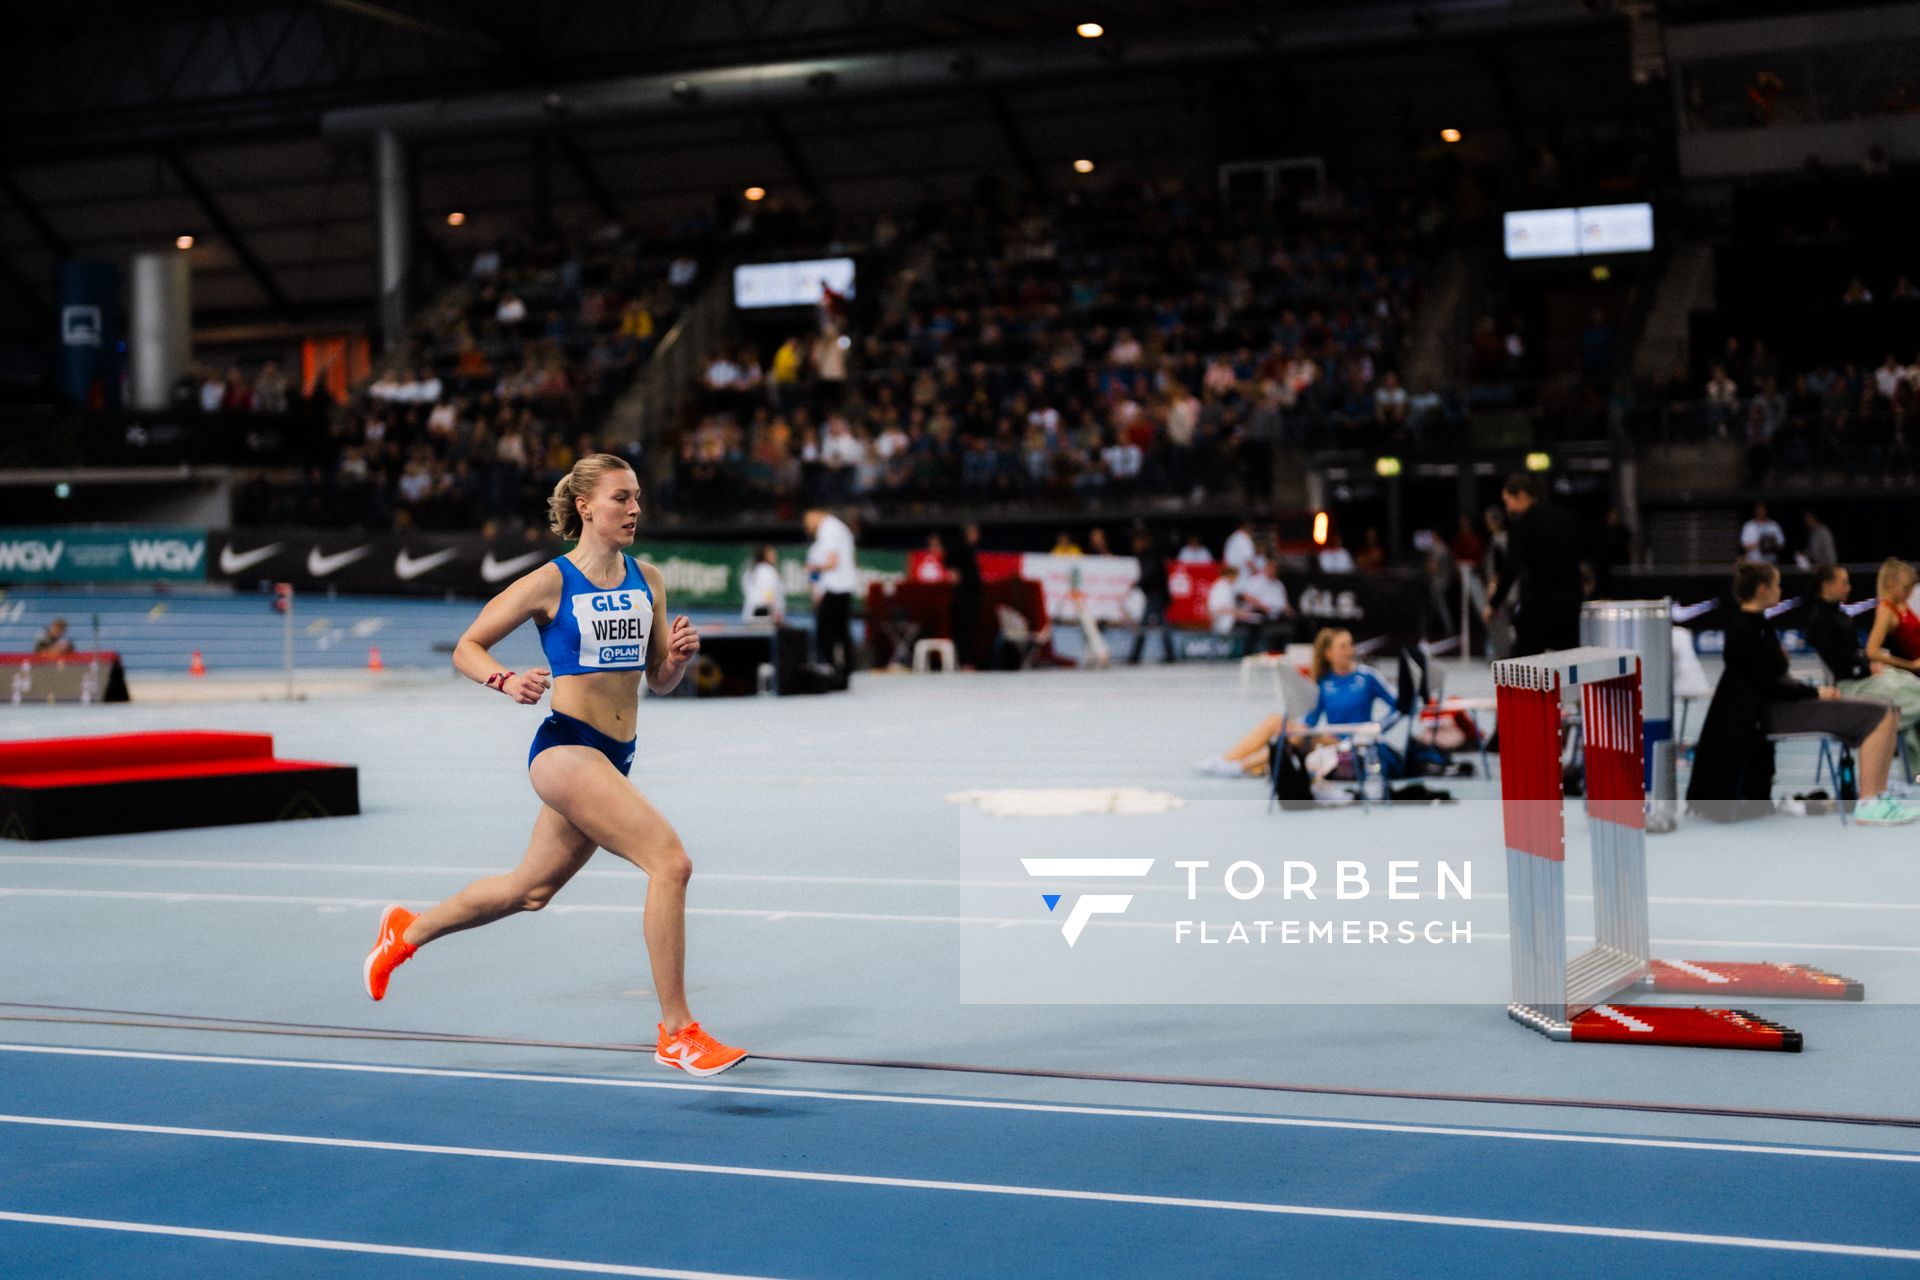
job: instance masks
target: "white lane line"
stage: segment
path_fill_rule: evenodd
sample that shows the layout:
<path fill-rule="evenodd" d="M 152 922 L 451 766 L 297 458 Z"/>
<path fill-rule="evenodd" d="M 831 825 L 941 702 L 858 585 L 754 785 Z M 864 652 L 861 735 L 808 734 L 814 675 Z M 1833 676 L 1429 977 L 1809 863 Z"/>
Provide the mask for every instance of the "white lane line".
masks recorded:
<path fill-rule="evenodd" d="M 926 1095 L 850 1092 L 615 1078 L 361 1064 L 51 1046 L 0 1044 L 0 1052 L 307 1070 L 452 1079 L 564 1085 L 870 1103 L 986 1111 L 1000 1111 L 1191 1122 L 1293 1129 L 1320 1129 L 1416 1135 L 1865 1161 L 1871 1163 L 1920 1164 L 1920 1153 L 1914 1153 L 1615 1136 L 1537 1131 L 1316 1119 L 1243 1114 L 953 1098 Z"/>
<path fill-rule="evenodd" d="M 346 873 L 353 874 L 415 874 L 461 876 L 497 875 L 503 865 L 477 866 L 409 864 L 405 865 L 308 863 L 185 859 L 86 857 L 59 855 L 0 855 L 0 864 L 186 870 Z M 991 881 L 930 878 L 841 876 L 710 872 L 702 870 L 697 873 L 702 881 L 886 888 L 1031 888 L 1032 878 Z M 1110 886 L 1089 885 L 1085 888 L 1109 887 L 1140 892 L 1186 893 L 1185 883 L 1147 884 L 1114 881 Z M 627 867 L 617 870 L 582 870 L 574 878 L 634 881 L 635 869 Z M 1198 890 L 1202 894 L 1225 895 L 1224 887 L 1203 884 Z"/>
<path fill-rule="evenodd" d="M 1544 1222 L 1146 1194 L 756 1167 L 353 1139 L 260 1132 L 140 1125 L 0 1114 L 0 1123 L 218 1140 L 640 1170 L 656 1172 L 1058 1200 L 1510 1231 L 1920 1261 L 1920 1249 Z"/>
<path fill-rule="evenodd" d="M 84 890 L 0 887 L 0 900 L 10 897 L 43 897 L 151 901 L 173 904 L 206 903 L 229 905 L 284 905 L 376 909 L 391 903 L 392 897 L 354 898 L 302 895 L 262 895 L 195 893 L 175 891 Z M 772 909 L 689 907 L 685 913 L 691 916 L 751 918 L 765 921 L 797 919 L 891 923 L 990 925 L 1050 925 L 1047 919 L 972 917 L 953 915 L 839 912 Z M 543 909 L 549 913 L 643 915 L 643 904 L 554 903 Z M 1171 929 L 1169 923 L 1117 921 L 1103 923 L 1101 927 Z"/>
<path fill-rule="evenodd" d="M 658 1280 L 767 1280 L 743 1275 L 455 1250 L 343 1240 L 288 1236 L 149 1223 L 37 1214 L 0 1210 L 0 1221 L 163 1236 L 182 1237 L 350 1253 L 395 1256 L 607 1275 L 654 1278 Z"/>
<path fill-rule="evenodd" d="M 100 890 L 0 886 L 0 898 L 23 897 L 158 901 L 173 904 L 201 903 L 311 906 L 373 909 L 388 905 L 392 897 L 358 898 L 311 895 L 265 895 L 208 893 L 162 890 Z M 945 914 L 840 912 L 776 909 L 688 907 L 689 916 L 930 924 L 955 924 L 979 926 L 1045 925 L 1045 918 L 977 917 Z M 1665 946 L 1763 948 L 1906 954 L 1920 954 L 1920 945 L 1838 943 L 1792 940 L 1653 938 L 1652 943 Z M 557 902 L 544 909 L 557 914 L 643 914 L 644 906 L 631 904 L 592 904 Z M 1171 921 L 1104 921 L 1098 927 L 1170 931 L 1174 926 Z M 1508 941 L 1506 933 L 1477 931 L 1475 937 L 1484 941 Z M 1593 941 L 1592 935 L 1569 935 L 1572 941 Z"/>
<path fill-rule="evenodd" d="M 245 860 L 142 858 L 98 856 L 0 854 L 0 865 L 226 871 L 474 876 L 499 874 L 503 865 L 376 864 Z M 702 870 L 697 873 L 702 881 L 895 888 L 1030 887 L 1031 880 L 986 881 L 920 877 L 880 877 L 713 872 Z M 1920 911 L 1920 903 L 1670 896 L 1650 896 L 1651 905 L 1876 911 Z M 1110 887 L 1137 892 L 1186 892 L 1183 882 L 1164 885 L 1114 881 Z M 574 878 L 633 880 L 634 869 L 596 870 L 590 867 Z M 1472 901 L 1506 901 L 1507 895 L 1501 892 L 1479 892 Z M 1593 894 L 1569 893 L 1567 901 L 1592 902 Z M 1225 894 L 1220 886 L 1201 885 L 1200 893 Z"/>

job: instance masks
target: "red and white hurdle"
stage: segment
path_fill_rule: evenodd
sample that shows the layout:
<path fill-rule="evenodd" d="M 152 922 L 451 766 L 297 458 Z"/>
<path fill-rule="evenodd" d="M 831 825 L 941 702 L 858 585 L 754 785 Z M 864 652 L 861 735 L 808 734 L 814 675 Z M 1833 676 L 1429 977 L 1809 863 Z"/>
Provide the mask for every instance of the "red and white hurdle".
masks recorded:
<path fill-rule="evenodd" d="M 1652 960 L 1650 956 L 1640 659 L 1626 650 L 1586 647 L 1494 662 L 1508 882 L 1513 994 L 1508 1013 L 1515 1019 L 1557 1040 L 1799 1051 L 1801 1034 L 1745 1010 L 1618 1004 L 1611 997 L 1630 989 L 1843 999 L 1862 999 L 1860 984 L 1801 965 Z M 1584 729 L 1587 816 L 1593 864 L 1595 945 L 1569 960 L 1565 900 L 1565 801 L 1562 763 L 1562 702 L 1577 690 Z"/>

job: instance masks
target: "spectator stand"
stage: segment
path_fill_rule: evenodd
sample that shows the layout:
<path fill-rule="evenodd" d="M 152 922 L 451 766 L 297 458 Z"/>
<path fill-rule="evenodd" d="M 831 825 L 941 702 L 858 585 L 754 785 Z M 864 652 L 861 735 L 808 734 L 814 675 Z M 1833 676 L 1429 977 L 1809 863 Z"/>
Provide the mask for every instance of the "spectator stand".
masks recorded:
<path fill-rule="evenodd" d="M 959 497 L 969 509 L 1105 506 L 1140 496 L 1188 502 L 1223 496 L 1263 502 L 1271 494 L 1273 449 L 1281 445 L 1373 445 L 1379 438 L 1375 387 L 1385 390 L 1388 435 L 1418 427 L 1399 418 L 1403 395 L 1395 371 L 1424 249 L 1402 202 L 1358 197 L 1289 210 L 1235 208 L 1208 191 L 1118 183 L 1093 196 L 1003 207 L 982 200 L 924 211 L 907 238 L 921 248 L 886 277 L 869 328 L 860 314 L 827 316 L 829 329 L 847 320 L 845 373 L 766 342 L 743 358 L 737 336 L 712 354 L 678 455 L 677 510 L 701 518 L 822 501 L 852 502 L 873 513 L 930 509 Z"/>
<path fill-rule="evenodd" d="M 468 280 L 447 290 L 415 316 L 403 356 L 378 368 L 333 414 L 320 453 L 302 472 L 258 471 L 244 478 L 234 493 L 236 523 L 377 529 L 468 529 L 491 522 L 515 523 L 542 506 L 555 478 L 583 453 L 603 448 L 599 434 L 610 407 L 649 356 L 683 303 L 671 281 L 677 266 L 711 258 L 711 237 L 699 229 L 643 238 L 610 226 L 578 240 L 512 238 L 476 252 Z"/>

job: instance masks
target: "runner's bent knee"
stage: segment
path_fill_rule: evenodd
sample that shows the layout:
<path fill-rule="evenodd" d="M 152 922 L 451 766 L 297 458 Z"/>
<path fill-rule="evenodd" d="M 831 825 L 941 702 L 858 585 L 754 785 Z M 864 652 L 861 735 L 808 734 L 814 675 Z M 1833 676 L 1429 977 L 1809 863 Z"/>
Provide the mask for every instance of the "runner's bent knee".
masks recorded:
<path fill-rule="evenodd" d="M 677 835 L 670 833 L 663 838 L 638 844 L 627 856 L 651 877 L 685 885 L 692 875 L 692 862 Z"/>

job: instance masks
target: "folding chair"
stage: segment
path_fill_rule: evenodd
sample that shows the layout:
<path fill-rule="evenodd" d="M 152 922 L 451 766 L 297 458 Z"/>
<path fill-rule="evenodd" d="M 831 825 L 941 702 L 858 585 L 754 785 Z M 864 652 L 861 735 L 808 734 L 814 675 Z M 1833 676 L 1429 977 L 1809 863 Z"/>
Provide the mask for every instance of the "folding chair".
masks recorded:
<path fill-rule="evenodd" d="M 1712 698 L 1713 684 L 1707 677 L 1694 647 L 1693 632 L 1677 624 L 1672 628 L 1673 694 L 1679 708 L 1679 719 L 1675 734 L 1676 751 L 1684 747 L 1691 706 L 1696 700 Z"/>

